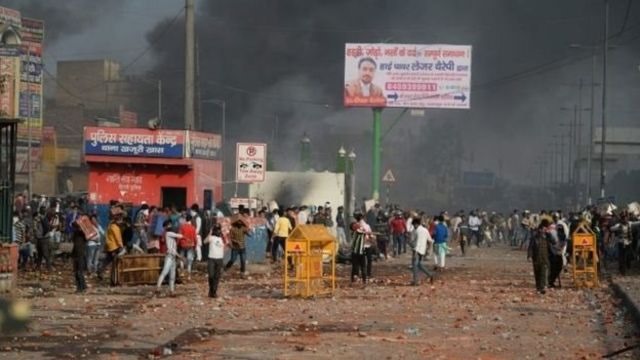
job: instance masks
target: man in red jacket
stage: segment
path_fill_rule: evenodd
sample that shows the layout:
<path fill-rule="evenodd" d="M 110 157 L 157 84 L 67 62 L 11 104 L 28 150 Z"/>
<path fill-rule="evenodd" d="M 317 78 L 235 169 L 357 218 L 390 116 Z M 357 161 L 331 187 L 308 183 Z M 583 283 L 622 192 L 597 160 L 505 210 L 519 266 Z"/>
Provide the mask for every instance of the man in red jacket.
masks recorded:
<path fill-rule="evenodd" d="M 394 256 L 399 256 L 403 249 L 405 240 L 404 236 L 406 229 L 406 221 L 402 216 L 402 212 L 396 212 L 395 216 L 390 222 L 390 226 L 391 234 L 393 238 L 393 244 Z"/>
<path fill-rule="evenodd" d="M 183 236 L 179 241 L 179 247 L 181 255 L 186 258 L 187 264 L 187 268 L 188 277 L 189 281 L 191 278 L 192 267 L 195 256 L 196 238 L 197 240 L 196 228 L 191 224 L 192 216 L 188 213 L 185 218 L 185 222 L 181 224 L 179 232 Z"/>

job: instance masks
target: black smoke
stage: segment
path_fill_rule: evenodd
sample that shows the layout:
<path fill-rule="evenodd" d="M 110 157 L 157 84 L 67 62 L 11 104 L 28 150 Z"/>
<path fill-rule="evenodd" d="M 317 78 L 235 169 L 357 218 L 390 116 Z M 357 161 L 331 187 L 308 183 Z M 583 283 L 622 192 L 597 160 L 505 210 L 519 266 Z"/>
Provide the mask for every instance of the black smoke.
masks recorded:
<path fill-rule="evenodd" d="M 435 43 L 468 44 L 473 46 L 473 86 L 470 111 L 427 110 L 424 118 L 406 117 L 385 137 L 383 169 L 393 168 L 398 182 L 390 193 L 400 202 L 437 200 L 428 191 L 443 191 L 437 187 L 426 186 L 428 177 L 436 175 L 437 183 L 457 181 L 462 170 L 491 171 L 514 183 L 531 183 L 537 172 L 533 164 L 538 155 L 549 149 L 554 135 L 567 131 L 557 125 L 571 116 L 559 109 L 576 103 L 578 77 L 591 82 L 590 51 L 569 48 L 572 43 L 588 45 L 598 44 L 602 38 L 603 0 L 489 0 L 485 1 L 463 0 L 432 1 L 418 0 L 321 0 L 309 1 L 287 0 L 198 1 L 197 18 L 200 100 L 225 99 L 227 106 L 227 144 L 237 140 L 269 142 L 276 169 L 285 170 L 296 168 L 300 136 L 306 131 L 313 141 L 315 167 L 320 170 L 334 168 L 335 151 L 341 145 L 358 153 L 359 187 L 363 195 L 369 192 L 371 111 L 362 109 L 343 109 L 341 102 L 343 83 L 343 55 L 345 42 Z M 611 40 L 620 47 L 610 52 L 610 117 L 621 124 L 633 120 L 619 109 L 633 109 L 639 90 L 630 90 L 636 71 L 639 50 L 637 38 L 640 31 L 640 10 L 621 0 L 612 2 L 610 33 L 624 32 Z M 164 113 L 174 127 L 182 127 L 184 56 L 183 23 L 174 24 L 168 32 L 169 21 L 164 20 L 148 35 L 158 62 L 152 73 L 163 78 L 169 100 Z M 199 113 L 205 130 L 220 131 L 221 109 L 216 105 L 200 101 Z M 398 110 L 385 110 L 385 130 L 398 114 Z M 588 102 L 588 90 L 584 90 L 583 101 Z"/>

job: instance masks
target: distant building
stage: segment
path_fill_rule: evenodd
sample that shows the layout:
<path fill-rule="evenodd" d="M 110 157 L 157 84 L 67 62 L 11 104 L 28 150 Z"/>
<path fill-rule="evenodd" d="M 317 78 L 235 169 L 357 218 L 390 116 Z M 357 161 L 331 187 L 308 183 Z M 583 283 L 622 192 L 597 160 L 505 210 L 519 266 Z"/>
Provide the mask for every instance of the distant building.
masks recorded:
<path fill-rule="evenodd" d="M 57 77 L 59 86 L 56 92 L 55 105 L 59 107 L 66 107 L 81 106 L 89 110 L 102 110 L 104 116 L 117 116 L 118 110 L 121 105 L 131 107 L 136 98 L 132 83 L 121 75 L 121 66 L 119 62 L 107 59 L 94 60 L 61 61 L 57 63 Z"/>

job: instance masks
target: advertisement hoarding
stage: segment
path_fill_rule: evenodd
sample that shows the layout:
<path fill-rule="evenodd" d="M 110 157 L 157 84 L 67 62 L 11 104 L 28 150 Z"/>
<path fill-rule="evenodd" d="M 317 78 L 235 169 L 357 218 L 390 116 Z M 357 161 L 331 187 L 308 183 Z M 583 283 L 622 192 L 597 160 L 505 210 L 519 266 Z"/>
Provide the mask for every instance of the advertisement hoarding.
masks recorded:
<path fill-rule="evenodd" d="M 345 51 L 344 105 L 348 107 L 387 107 L 420 108 L 470 109 L 471 69 L 472 46 L 439 44 L 429 45 L 405 44 L 358 44 L 346 43 Z"/>
<path fill-rule="evenodd" d="M 0 6 L 0 23 L 5 23 L 14 26 L 18 31 L 21 25 L 21 15 L 19 11 L 12 9 Z"/>
<path fill-rule="evenodd" d="M 16 48 L 4 48 L 0 54 L 0 117 L 14 118 L 17 117 L 18 98 L 19 94 L 18 87 L 20 74 L 19 69 L 20 64 L 19 59 L 19 50 Z"/>
<path fill-rule="evenodd" d="M 266 160 L 267 149 L 267 145 L 263 143 L 237 143 L 236 154 L 236 182 L 246 183 L 263 182 L 265 179 L 267 159 Z"/>
<path fill-rule="evenodd" d="M 134 128 L 84 127 L 84 155 L 134 156 L 149 157 L 182 158 L 185 154 L 185 132 L 176 130 L 151 130 L 140 128 Z"/>
<path fill-rule="evenodd" d="M 32 169 L 37 169 L 41 160 L 40 142 L 42 134 L 43 66 L 42 57 L 44 33 L 44 21 L 22 18 L 21 22 L 20 69 L 18 116 L 25 121 L 18 126 L 19 151 L 28 152 L 28 147 L 20 150 L 20 143 L 28 143 L 31 137 L 31 157 Z M 28 166 L 17 167 L 17 173 L 28 173 Z"/>

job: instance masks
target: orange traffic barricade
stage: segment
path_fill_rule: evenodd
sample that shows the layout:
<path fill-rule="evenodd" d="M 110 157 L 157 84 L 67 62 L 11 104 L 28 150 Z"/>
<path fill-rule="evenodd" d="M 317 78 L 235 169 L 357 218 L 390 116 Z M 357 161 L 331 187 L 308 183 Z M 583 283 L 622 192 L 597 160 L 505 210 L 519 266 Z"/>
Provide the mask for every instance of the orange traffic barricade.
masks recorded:
<path fill-rule="evenodd" d="M 336 264 L 335 260 L 336 254 L 336 238 L 332 236 L 324 225 L 298 225 L 286 240 L 284 268 L 284 296 L 295 296 L 308 297 L 320 295 L 333 294 L 336 287 Z"/>

